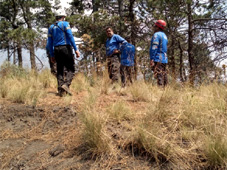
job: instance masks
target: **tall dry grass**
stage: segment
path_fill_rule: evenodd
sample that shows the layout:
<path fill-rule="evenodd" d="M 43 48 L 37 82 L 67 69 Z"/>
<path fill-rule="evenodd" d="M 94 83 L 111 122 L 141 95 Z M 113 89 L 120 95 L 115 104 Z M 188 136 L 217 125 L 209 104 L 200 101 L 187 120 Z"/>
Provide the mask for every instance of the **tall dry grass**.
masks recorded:
<path fill-rule="evenodd" d="M 117 101 L 117 102 L 112 104 L 107 110 L 107 113 L 111 116 L 109 117 L 117 121 L 118 122 L 124 121 L 125 120 L 129 120 L 134 118 L 134 116 L 133 112 L 130 107 L 126 102 L 119 100 L 121 101 Z"/>
<path fill-rule="evenodd" d="M 137 81 L 132 85 L 123 89 L 117 84 L 114 91 L 109 79 L 107 72 L 104 72 L 103 78 L 96 76 L 88 77 L 82 74 L 77 74 L 74 79 L 71 87 L 72 91 L 78 93 L 84 91 L 83 95 L 84 100 L 79 102 L 78 106 L 78 131 L 79 140 L 76 140 L 75 146 L 81 146 L 82 152 L 92 157 L 106 155 L 117 155 L 120 148 L 122 152 L 128 152 L 135 157 L 140 156 L 156 165 L 158 170 L 167 167 L 174 169 L 225 169 L 227 165 L 227 88 L 225 85 L 217 84 L 203 85 L 199 87 L 195 88 L 185 85 L 174 84 L 164 88 L 160 88 L 154 85 L 141 81 Z M 44 98 L 48 88 L 56 88 L 56 80 L 47 69 L 38 74 L 10 66 L 1 70 L 0 97 L 16 102 L 36 105 L 43 96 Z M 77 96 L 60 98 L 59 103 L 63 101 L 64 105 L 71 105 L 73 100 L 77 100 Z M 127 127 L 124 127 L 122 121 L 128 121 Z M 119 141 L 117 137 L 113 140 L 112 135 L 118 135 Z"/>
<path fill-rule="evenodd" d="M 36 105 L 38 101 L 45 93 L 45 89 L 51 87 L 55 87 L 56 85 L 56 81 L 55 79 L 48 70 L 44 70 L 40 73 L 38 74 L 34 72 L 30 71 L 21 68 L 15 67 L 17 66 L 6 64 L 8 65 L 3 65 L 1 69 L 1 74 L 0 79 L 1 77 L 0 94 L 1 98 L 5 98 L 17 103 L 23 103 L 27 104 Z"/>
<path fill-rule="evenodd" d="M 72 82 L 71 87 L 72 90 L 78 93 L 79 92 L 87 90 L 90 88 L 90 85 L 88 77 L 86 77 L 83 73 L 79 73 L 77 74 L 76 74 Z"/>
<path fill-rule="evenodd" d="M 105 126 L 108 119 L 108 117 L 104 114 L 100 114 L 100 112 L 96 109 L 95 105 L 97 100 L 98 94 L 92 93 L 90 90 L 87 97 L 85 97 L 84 101 L 84 105 L 82 106 L 82 110 L 80 115 L 79 118 L 81 122 L 81 127 L 80 138 L 81 146 L 83 150 L 83 154 L 85 157 L 89 157 L 94 158 L 99 157 L 109 152 L 110 152 L 110 147 L 109 142 L 110 140 L 105 130 Z"/>
<path fill-rule="evenodd" d="M 130 145 L 134 151 L 137 150 L 141 154 L 145 153 L 159 165 L 168 162 L 176 169 L 180 167 L 184 169 L 193 169 L 197 167 L 204 168 L 224 168 L 227 164 L 226 148 L 227 126 L 226 122 L 227 110 L 227 91 L 226 86 L 218 84 L 213 84 L 206 86 L 202 86 L 198 89 L 194 89 L 189 87 L 179 88 L 168 87 L 165 89 L 157 89 L 160 95 L 156 95 L 157 100 L 150 102 L 146 113 L 142 119 L 137 121 L 133 132 L 127 142 L 126 146 Z"/>
<path fill-rule="evenodd" d="M 131 93 L 133 101 L 140 101 L 149 102 L 151 99 L 151 95 L 148 85 L 143 81 L 137 81 L 133 83 L 134 84 L 129 87 L 129 92 Z"/>

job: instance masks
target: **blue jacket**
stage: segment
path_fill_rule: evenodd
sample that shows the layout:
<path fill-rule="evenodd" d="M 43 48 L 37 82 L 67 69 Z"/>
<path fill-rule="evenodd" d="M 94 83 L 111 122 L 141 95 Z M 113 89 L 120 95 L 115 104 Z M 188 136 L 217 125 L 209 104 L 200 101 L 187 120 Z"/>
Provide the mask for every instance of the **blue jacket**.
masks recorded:
<path fill-rule="evenodd" d="M 48 32 L 48 41 L 47 46 L 48 44 L 48 50 L 49 48 L 51 57 L 53 57 L 54 56 L 53 47 L 57 46 L 66 45 L 72 45 L 75 51 L 77 50 L 77 49 L 73 35 L 68 22 L 64 21 L 59 21 L 55 23 L 57 24 L 53 24 L 49 27 Z"/>
<path fill-rule="evenodd" d="M 167 52 L 167 47 L 168 41 L 167 37 L 164 32 L 158 31 L 160 32 L 156 32 L 153 36 L 151 40 L 150 53 L 150 60 L 154 60 L 154 62 L 167 63 L 168 63 Z"/>
<path fill-rule="evenodd" d="M 119 50 L 121 42 L 122 44 L 127 43 L 127 41 L 123 38 L 120 36 L 116 34 L 112 34 L 114 35 L 112 37 L 107 39 L 106 43 L 105 47 L 106 45 L 106 54 L 107 56 L 111 56 L 113 53 L 115 49 Z"/>
<path fill-rule="evenodd" d="M 121 65 L 128 66 L 134 66 L 134 62 L 135 50 L 135 46 L 129 43 L 125 43 L 120 47 L 121 55 Z"/>

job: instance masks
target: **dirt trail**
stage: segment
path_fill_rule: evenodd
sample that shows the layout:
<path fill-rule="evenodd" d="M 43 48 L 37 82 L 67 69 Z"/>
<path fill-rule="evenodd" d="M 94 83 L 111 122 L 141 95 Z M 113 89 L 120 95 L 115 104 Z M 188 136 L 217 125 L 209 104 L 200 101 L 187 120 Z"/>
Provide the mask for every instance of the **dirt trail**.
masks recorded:
<path fill-rule="evenodd" d="M 151 165 L 149 162 L 139 157 L 134 157 L 130 154 L 119 149 L 117 155 L 113 156 L 105 156 L 99 159 L 85 159 L 76 149 L 75 143 L 73 139 L 77 134 L 79 130 L 78 114 L 79 114 L 79 107 L 85 94 L 74 94 L 73 99 L 66 105 L 63 100 L 66 100 L 57 96 L 54 92 L 50 90 L 47 95 L 36 107 L 15 103 L 2 99 L 0 101 L 0 169 L 21 170 L 53 170 L 76 169 L 80 170 L 111 169 L 115 170 L 128 169 L 150 169 Z M 117 144 L 122 138 L 121 128 L 119 124 L 109 123 L 107 128 L 115 143 Z M 98 106 L 102 108 L 109 107 L 107 100 L 111 99 L 102 95 L 98 100 Z M 114 100 L 110 102 L 115 102 Z"/>

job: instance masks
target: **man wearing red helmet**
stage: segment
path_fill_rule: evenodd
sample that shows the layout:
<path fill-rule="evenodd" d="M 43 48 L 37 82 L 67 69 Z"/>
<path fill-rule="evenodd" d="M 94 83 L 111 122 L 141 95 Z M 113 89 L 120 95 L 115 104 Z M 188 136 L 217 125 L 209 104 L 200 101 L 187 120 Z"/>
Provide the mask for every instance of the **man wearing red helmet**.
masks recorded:
<path fill-rule="evenodd" d="M 154 73 L 155 78 L 157 78 L 157 84 L 160 86 L 166 86 L 168 81 L 167 77 L 167 73 L 166 66 L 168 62 L 167 53 L 167 48 L 168 40 L 166 34 L 162 31 L 164 30 L 166 26 L 166 22 L 162 20 L 159 20 L 155 22 L 154 29 L 154 35 L 152 36 L 150 50 L 150 64 L 152 69 Z"/>

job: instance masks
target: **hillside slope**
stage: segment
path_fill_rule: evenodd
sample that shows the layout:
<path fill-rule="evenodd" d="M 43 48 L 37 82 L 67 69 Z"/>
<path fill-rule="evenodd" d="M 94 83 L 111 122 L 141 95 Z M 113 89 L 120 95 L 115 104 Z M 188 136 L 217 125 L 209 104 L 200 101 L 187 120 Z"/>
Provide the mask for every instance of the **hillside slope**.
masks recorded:
<path fill-rule="evenodd" d="M 140 81 L 136 82 L 130 87 L 122 88 L 118 85 L 111 85 L 106 75 L 102 78 L 95 76 L 88 78 L 80 74 L 76 75 L 71 87 L 74 96 L 60 97 L 56 95 L 56 80 L 48 71 L 44 71 L 38 75 L 31 73 L 25 73 L 18 75 L 6 73 L 1 75 L 0 96 L 0 169 L 27 169 L 31 170 L 44 169 L 50 170 L 75 169 L 85 170 L 106 169 L 118 170 L 123 169 L 147 170 L 154 169 L 226 169 L 227 163 L 227 86 L 213 84 L 195 89 L 185 86 L 180 86 L 176 84 L 171 85 L 165 89 L 161 89 L 151 84 Z"/>

